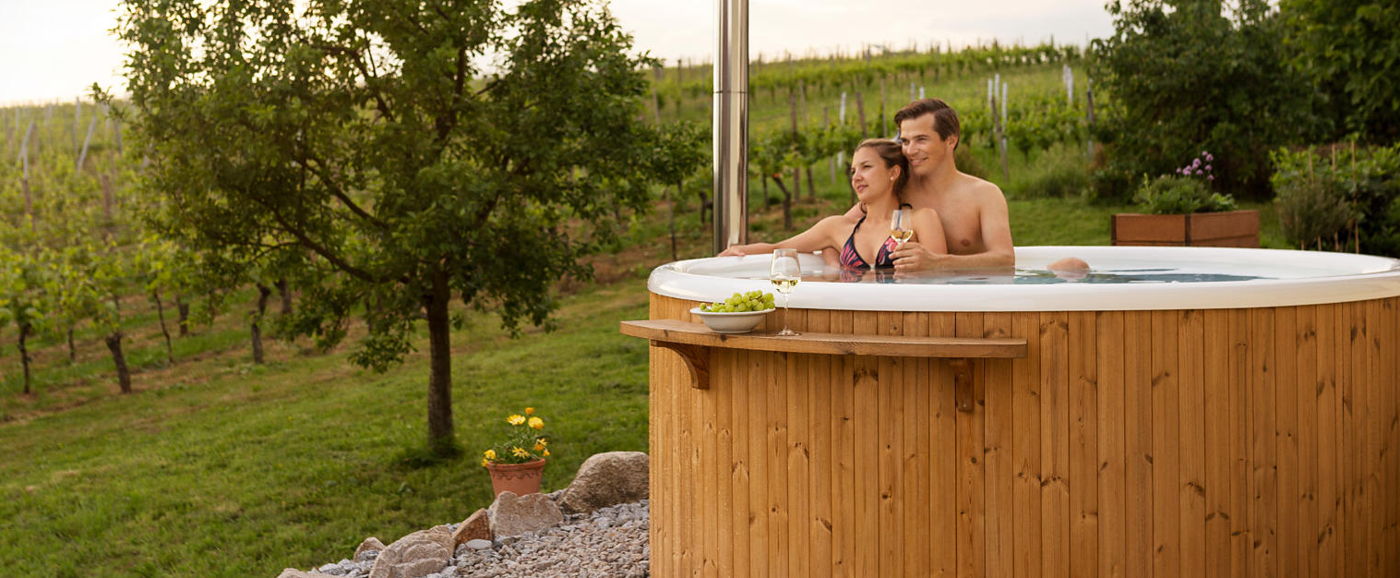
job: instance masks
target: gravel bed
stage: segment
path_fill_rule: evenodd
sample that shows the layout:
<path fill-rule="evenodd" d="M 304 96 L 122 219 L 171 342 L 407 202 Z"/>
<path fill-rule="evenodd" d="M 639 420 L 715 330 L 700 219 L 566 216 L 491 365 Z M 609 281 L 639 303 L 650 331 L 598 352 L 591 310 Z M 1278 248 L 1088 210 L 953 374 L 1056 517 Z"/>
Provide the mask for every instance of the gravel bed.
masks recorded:
<path fill-rule="evenodd" d="M 608 507 L 588 514 L 568 516 L 562 524 L 537 534 L 497 541 L 481 549 L 474 549 L 465 544 L 458 547 L 450 563 L 441 571 L 423 578 L 534 578 L 554 577 L 639 578 L 649 576 L 648 500 Z M 358 561 L 344 560 L 316 568 L 316 572 L 349 578 L 368 578 L 374 562 L 375 552 Z"/>

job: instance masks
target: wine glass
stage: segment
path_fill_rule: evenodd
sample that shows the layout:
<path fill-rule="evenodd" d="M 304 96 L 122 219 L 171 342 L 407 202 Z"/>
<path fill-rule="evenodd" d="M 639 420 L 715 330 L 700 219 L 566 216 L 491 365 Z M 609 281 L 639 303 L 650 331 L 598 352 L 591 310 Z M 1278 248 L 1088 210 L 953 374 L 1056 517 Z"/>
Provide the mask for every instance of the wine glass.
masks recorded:
<path fill-rule="evenodd" d="M 895 239 L 898 248 L 902 248 L 903 244 L 911 239 L 914 233 L 911 216 L 911 211 L 901 208 L 897 208 L 892 211 L 890 224 L 891 232 L 890 236 Z"/>
<path fill-rule="evenodd" d="M 801 271 L 796 250 L 789 248 L 780 248 L 773 251 L 770 269 L 770 279 L 778 292 L 783 295 L 784 323 L 784 328 L 775 335 L 781 336 L 794 336 L 800 334 L 787 328 L 787 318 L 789 294 L 800 281 Z"/>

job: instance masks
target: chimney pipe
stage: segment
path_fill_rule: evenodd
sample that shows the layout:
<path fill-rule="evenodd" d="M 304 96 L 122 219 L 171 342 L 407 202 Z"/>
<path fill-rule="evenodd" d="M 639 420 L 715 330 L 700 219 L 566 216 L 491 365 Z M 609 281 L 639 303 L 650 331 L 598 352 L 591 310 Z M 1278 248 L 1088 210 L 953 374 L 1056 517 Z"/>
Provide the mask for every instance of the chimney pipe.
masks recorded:
<path fill-rule="evenodd" d="M 717 44 L 714 71 L 713 138 L 714 154 L 713 177 L 713 195 L 714 249 L 717 254 L 732 245 L 747 243 L 747 174 L 748 99 L 748 0 L 716 0 L 717 20 Z"/>

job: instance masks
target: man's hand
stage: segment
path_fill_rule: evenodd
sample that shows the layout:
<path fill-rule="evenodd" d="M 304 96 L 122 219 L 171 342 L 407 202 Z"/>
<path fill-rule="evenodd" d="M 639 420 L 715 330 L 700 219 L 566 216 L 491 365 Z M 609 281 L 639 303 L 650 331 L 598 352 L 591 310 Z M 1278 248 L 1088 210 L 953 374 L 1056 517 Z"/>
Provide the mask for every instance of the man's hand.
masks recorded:
<path fill-rule="evenodd" d="M 935 269 L 939 267 L 940 258 L 944 255 L 937 254 L 924 247 L 916 241 L 908 241 L 891 254 L 897 272 L 909 272 Z"/>

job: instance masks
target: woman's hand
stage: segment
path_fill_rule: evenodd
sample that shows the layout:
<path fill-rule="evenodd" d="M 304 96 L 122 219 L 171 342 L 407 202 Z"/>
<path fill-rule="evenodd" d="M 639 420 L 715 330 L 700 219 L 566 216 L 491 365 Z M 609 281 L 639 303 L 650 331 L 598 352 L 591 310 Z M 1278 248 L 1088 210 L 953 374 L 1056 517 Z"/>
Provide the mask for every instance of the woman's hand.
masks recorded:
<path fill-rule="evenodd" d="M 742 257 L 747 255 L 746 246 L 742 245 L 733 245 L 718 254 L 719 257 L 732 256 Z"/>
<path fill-rule="evenodd" d="M 943 255 L 933 252 L 916 241 L 911 240 L 905 243 L 897 250 L 891 254 L 897 272 L 909 272 L 927 270 L 938 268 L 938 263 Z"/>

